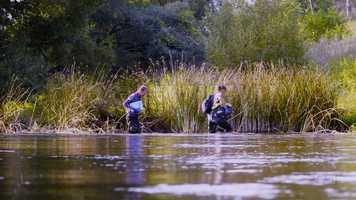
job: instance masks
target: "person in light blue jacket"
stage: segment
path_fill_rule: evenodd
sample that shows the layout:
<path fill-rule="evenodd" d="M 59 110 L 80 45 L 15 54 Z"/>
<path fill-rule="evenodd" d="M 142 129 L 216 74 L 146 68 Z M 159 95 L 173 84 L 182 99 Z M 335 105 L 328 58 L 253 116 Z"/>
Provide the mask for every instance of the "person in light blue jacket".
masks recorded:
<path fill-rule="evenodd" d="M 141 85 L 136 92 L 132 93 L 124 102 L 123 105 L 127 111 L 126 120 L 127 120 L 128 128 L 128 132 L 131 133 L 141 133 L 141 126 L 139 120 L 139 116 L 140 114 L 143 110 L 143 106 L 142 97 L 146 95 L 148 91 L 148 90 L 147 86 L 143 85 Z"/>

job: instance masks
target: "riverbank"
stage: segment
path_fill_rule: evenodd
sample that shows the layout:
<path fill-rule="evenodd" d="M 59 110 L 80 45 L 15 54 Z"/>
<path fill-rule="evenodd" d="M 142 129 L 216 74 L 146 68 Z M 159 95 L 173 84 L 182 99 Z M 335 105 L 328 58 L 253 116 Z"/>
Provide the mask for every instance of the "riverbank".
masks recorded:
<path fill-rule="evenodd" d="M 162 133 L 156 132 L 136 134 L 131 134 L 123 131 L 121 132 L 103 132 L 83 130 L 74 129 L 58 130 L 54 130 L 42 129 L 34 131 L 25 130 L 16 132 L 6 133 L 0 133 L 0 136 L 54 136 L 52 137 L 61 136 L 119 136 L 123 135 L 132 136 L 195 136 L 218 135 L 224 136 L 233 135 L 284 135 L 288 136 L 289 135 L 329 135 L 327 134 L 334 135 L 343 135 L 356 134 L 356 132 L 348 131 L 350 132 L 340 132 L 333 130 L 328 130 L 313 132 L 291 132 L 293 131 L 285 132 L 278 132 L 254 133 L 242 132 L 220 133 L 189 133 Z"/>
<path fill-rule="evenodd" d="M 331 77 L 321 71 L 308 68 L 258 63 L 249 65 L 244 65 L 237 69 L 218 70 L 213 68 L 179 65 L 169 70 L 158 73 L 137 73 L 126 76 L 116 76 L 109 78 L 102 74 L 83 74 L 73 70 L 69 73 L 56 73 L 49 81 L 44 89 L 35 93 L 31 93 L 26 89 L 14 84 L 10 88 L 7 94 L 0 104 L 0 131 L 9 133 L 24 130 L 60 130 L 70 130 L 81 132 L 80 130 L 91 130 L 91 132 L 109 132 L 126 130 L 125 113 L 122 103 L 127 96 L 136 89 L 137 85 L 144 83 L 149 87 L 149 95 L 144 99 L 145 109 L 141 116 L 144 132 L 165 132 L 198 133 L 206 132 L 206 117 L 200 110 L 200 104 L 209 95 L 213 93 L 215 85 L 223 84 L 228 87 L 227 99 L 233 106 L 234 112 L 230 121 L 237 132 L 271 133 L 278 132 L 311 132 L 329 130 L 345 131 L 348 127 L 342 120 L 343 110 L 338 109 L 337 104 L 339 89 Z"/>

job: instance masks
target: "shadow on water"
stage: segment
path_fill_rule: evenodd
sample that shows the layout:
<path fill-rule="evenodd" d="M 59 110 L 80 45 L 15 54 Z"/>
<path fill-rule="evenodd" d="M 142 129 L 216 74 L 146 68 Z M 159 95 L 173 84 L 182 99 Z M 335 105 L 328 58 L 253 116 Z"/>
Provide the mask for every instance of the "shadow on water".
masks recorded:
<path fill-rule="evenodd" d="M 118 199 L 122 200 L 181 199 L 188 200 L 211 199 L 287 199 L 291 198 L 304 199 L 356 199 L 356 136 L 350 135 L 241 135 L 129 135 L 107 136 L 0 136 L 0 199 Z"/>

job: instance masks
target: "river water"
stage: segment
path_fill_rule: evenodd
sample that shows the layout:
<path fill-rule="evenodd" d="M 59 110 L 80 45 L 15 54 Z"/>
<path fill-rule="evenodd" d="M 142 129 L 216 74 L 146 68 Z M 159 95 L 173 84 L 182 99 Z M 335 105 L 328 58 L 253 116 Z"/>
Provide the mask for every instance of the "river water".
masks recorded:
<path fill-rule="evenodd" d="M 315 134 L 301 135 L 221 135 L 130 135 L 90 136 L 0 136 L 0 199 L 49 200 L 74 200 L 94 199 L 103 200 L 107 199 L 124 200 L 194 200 L 207 199 L 211 200 L 250 199 L 356 199 L 356 135 L 319 135 Z"/>

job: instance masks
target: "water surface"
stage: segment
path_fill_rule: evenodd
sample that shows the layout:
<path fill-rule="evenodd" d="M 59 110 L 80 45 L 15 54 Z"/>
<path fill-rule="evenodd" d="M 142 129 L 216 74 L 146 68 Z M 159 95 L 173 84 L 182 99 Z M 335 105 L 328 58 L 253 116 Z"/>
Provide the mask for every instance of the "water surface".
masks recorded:
<path fill-rule="evenodd" d="M 35 200 L 39 199 L 54 200 L 82 199 L 149 200 L 194 200 L 207 199 L 211 200 L 250 199 L 356 199 L 356 135 L 252 135 L 217 135 L 131 135 L 91 136 L 0 136 L 0 199 L 18 199 Z"/>

